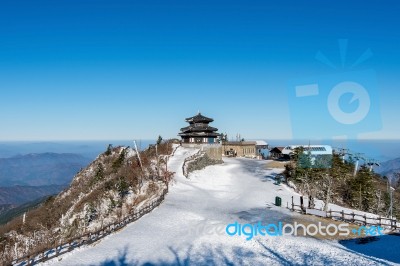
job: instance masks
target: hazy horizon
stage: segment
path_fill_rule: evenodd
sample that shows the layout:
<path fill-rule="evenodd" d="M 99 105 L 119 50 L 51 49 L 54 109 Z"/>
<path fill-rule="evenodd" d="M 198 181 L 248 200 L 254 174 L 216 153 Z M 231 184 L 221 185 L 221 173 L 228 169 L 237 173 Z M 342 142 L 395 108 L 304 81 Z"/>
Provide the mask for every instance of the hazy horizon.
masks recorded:
<path fill-rule="evenodd" d="M 100 153 L 106 150 L 109 143 L 115 146 L 129 146 L 133 147 L 133 140 L 81 140 L 77 141 L 71 140 L 63 141 L 0 141 L 0 158 L 6 158 L 21 154 L 52 152 L 59 153 L 77 153 L 93 159 Z M 319 140 L 297 139 L 270 139 L 260 138 L 257 140 L 264 140 L 268 143 L 270 147 L 301 144 L 305 145 L 309 144 L 325 144 L 333 146 L 335 148 L 345 148 L 358 153 L 363 153 L 367 158 L 385 161 L 400 158 L 400 139 L 394 139 L 390 140 L 386 139 L 376 140 L 378 139 L 368 140 L 363 139 L 341 140 Z M 150 144 L 156 143 L 156 139 L 142 139 L 136 141 L 139 149 L 145 149 Z"/>

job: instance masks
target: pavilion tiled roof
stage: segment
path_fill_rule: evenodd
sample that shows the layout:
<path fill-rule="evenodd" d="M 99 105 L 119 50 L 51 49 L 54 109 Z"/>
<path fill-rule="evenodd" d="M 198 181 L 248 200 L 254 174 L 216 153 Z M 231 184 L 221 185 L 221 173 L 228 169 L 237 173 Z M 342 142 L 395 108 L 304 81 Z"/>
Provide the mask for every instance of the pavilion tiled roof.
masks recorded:
<path fill-rule="evenodd" d="M 186 121 L 189 123 L 209 123 L 215 121 L 211 118 L 209 118 L 204 116 L 199 112 L 197 115 L 192 117 L 186 118 Z"/>

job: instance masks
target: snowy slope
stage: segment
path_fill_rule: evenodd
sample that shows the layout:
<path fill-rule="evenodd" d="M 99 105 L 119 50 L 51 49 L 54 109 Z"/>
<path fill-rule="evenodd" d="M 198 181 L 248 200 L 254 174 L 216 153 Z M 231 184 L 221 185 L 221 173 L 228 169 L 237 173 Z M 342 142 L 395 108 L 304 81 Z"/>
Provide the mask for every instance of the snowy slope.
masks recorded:
<path fill-rule="evenodd" d="M 164 203 L 152 212 L 118 232 L 91 246 L 78 249 L 61 257 L 60 259 L 47 262 L 46 265 L 145 265 L 185 265 L 190 264 L 213 265 L 293 265 L 322 265 L 326 264 L 337 265 L 389 265 L 393 263 L 371 256 L 362 252 L 356 252 L 353 245 L 349 244 L 348 248 L 336 241 L 324 241 L 310 238 L 286 236 L 282 237 L 257 237 L 249 241 L 242 237 L 225 235 L 225 225 L 238 221 L 242 223 L 261 221 L 276 222 L 280 220 L 289 221 L 297 214 L 273 205 L 275 196 L 281 196 L 284 202 L 289 200 L 294 193 L 284 186 L 274 185 L 270 175 L 281 170 L 264 168 L 265 162 L 247 159 L 224 159 L 224 165 L 211 166 L 201 171 L 193 172 L 187 180 L 182 174 L 181 169 L 184 159 L 197 151 L 180 147 L 169 163 L 169 169 L 176 172 L 175 181 Z"/>

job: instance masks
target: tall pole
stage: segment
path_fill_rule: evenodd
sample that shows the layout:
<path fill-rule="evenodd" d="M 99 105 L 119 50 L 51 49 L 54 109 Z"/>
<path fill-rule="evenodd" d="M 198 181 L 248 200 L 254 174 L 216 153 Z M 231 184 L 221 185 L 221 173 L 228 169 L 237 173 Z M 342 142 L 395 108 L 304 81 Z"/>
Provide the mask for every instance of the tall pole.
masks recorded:
<path fill-rule="evenodd" d="M 353 175 L 356 176 L 358 169 L 359 162 L 359 158 L 357 156 L 356 161 L 357 159 L 355 166 Z"/>
<path fill-rule="evenodd" d="M 390 189 L 390 217 L 392 220 L 393 212 L 393 200 L 392 189 Z"/>
<path fill-rule="evenodd" d="M 378 201 L 376 213 L 380 214 L 379 213 L 379 208 L 381 200 L 381 190 L 379 190 L 378 199 Z"/>
<path fill-rule="evenodd" d="M 168 164 L 169 156 L 166 156 L 166 171 L 168 174 Z"/>
<path fill-rule="evenodd" d="M 361 153 L 357 153 L 355 157 L 357 161 L 356 162 L 354 171 L 353 175 L 356 176 L 358 170 L 359 164 L 359 160 L 361 159 L 365 160 L 362 156 L 362 154 Z"/>
<path fill-rule="evenodd" d="M 361 211 L 362 203 L 362 194 L 361 185 L 360 183 L 360 188 L 359 192 L 360 196 L 359 201 L 359 207 Z"/>
<path fill-rule="evenodd" d="M 390 208 L 390 217 L 392 220 L 393 216 L 393 191 L 395 190 L 394 188 L 390 186 L 390 201 L 391 199 Z"/>
<path fill-rule="evenodd" d="M 159 166 L 159 161 L 158 148 L 158 144 L 157 143 L 155 147 L 156 149 L 157 166 L 157 173 L 158 179 L 160 176 L 160 172 L 159 168 L 160 164 Z"/>
<path fill-rule="evenodd" d="M 134 143 L 135 149 L 138 157 L 139 163 L 142 171 L 143 173 L 143 168 L 140 156 L 140 154 L 137 147 L 136 141 L 134 139 Z"/>
<path fill-rule="evenodd" d="M 15 257 L 18 258 L 18 243 L 16 242 L 14 246 L 14 249 Z"/>

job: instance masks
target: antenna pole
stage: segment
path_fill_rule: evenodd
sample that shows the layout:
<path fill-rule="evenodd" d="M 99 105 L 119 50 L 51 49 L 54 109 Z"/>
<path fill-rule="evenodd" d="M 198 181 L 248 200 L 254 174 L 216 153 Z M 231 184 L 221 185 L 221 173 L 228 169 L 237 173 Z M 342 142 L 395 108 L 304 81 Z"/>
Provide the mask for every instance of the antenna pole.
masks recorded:
<path fill-rule="evenodd" d="M 157 143 L 155 147 L 156 149 L 157 166 L 157 172 L 158 178 L 160 176 L 159 165 L 160 167 L 159 161 L 158 148 L 158 144 Z"/>

